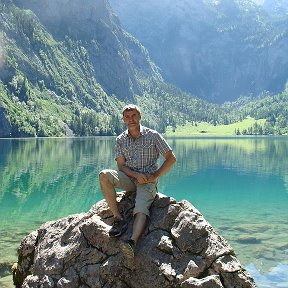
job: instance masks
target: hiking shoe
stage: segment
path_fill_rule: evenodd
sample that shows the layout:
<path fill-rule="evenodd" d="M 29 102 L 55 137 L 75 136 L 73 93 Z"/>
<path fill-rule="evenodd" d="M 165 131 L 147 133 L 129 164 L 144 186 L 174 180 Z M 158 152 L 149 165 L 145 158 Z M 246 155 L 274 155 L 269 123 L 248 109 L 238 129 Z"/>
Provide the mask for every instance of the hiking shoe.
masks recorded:
<path fill-rule="evenodd" d="M 125 240 L 120 243 L 120 248 L 123 253 L 126 257 L 130 259 L 134 258 L 135 252 L 135 244 L 134 240 L 130 239 L 129 240 Z"/>
<path fill-rule="evenodd" d="M 115 219 L 111 229 L 109 231 L 109 236 L 112 237 L 118 237 L 120 236 L 127 230 L 128 224 L 124 219 Z"/>

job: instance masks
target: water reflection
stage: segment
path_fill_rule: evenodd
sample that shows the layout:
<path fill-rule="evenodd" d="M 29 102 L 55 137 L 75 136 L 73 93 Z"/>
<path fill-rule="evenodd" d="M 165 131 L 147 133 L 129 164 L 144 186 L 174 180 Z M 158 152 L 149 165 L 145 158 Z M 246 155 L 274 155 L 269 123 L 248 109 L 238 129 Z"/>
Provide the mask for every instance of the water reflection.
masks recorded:
<path fill-rule="evenodd" d="M 76 138 L 72 139 L 35 139 L 13 140 L 1 140 L 0 165 L 0 179 L 1 183 L 0 192 L 0 200 L 6 194 L 13 195 L 13 201 L 23 204 L 33 197 L 49 199 L 49 194 L 57 193 L 57 201 L 60 203 L 63 197 L 72 196 L 71 200 L 77 202 L 73 195 L 76 190 L 80 197 L 82 191 L 97 191 L 97 171 L 100 167 L 111 166 L 113 164 L 113 150 L 111 146 L 113 139 L 81 138 Z M 55 207 L 55 199 L 51 199 L 54 205 L 51 208 Z"/>
<path fill-rule="evenodd" d="M 34 229 L 38 228 L 40 224 L 46 221 L 85 211 L 94 203 L 102 197 L 99 195 L 98 170 L 104 167 L 114 165 L 113 145 L 113 139 L 97 138 L 74 138 L 72 139 L 30 139 L 0 140 L 0 214 L 1 218 L 0 241 L 0 257 L 1 261 L 15 262 L 16 247 L 23 236 Z"/>
<path fill-rule="evenodd" d="M 288 143 L 287 138 L 268 138 L 190 139 L 167 139 L 175 152 L 178 161 L 171 171 L 161 179 L 159 186 L 160 191 L 179 200 L 188 199 L 201 211 L 208 220 L 232 245 L 244 266 L 253 263 L 256 267 L 254 272 L 259 269 L 266 272 L 273 267 L 281 267 L 279 263 L 288 264 L 287 246 L 288 192 Z M 43 222 L 88 210 L 91 205 L 102 198 L 98 181 L 98 172 L 104 168 L 117 166 L 114 160 L 114 137 L 92 137 L 91 138 L 47 139 L 0 139 L 0 214 L 1 218 L 0 235 L 0 262 L 14 262 L 16 258 L 16 248 L 24 235 L 39 227 Z M 259 281 L 267 281 L 260 276 Z"/>
<path fill-rule="evenodd" d="M 93 188 L 97 187 L 97 171 L 104 167 L 115 167 L 113 146 L 115 138 L 105 137 L 94 138 L 46 139 L 32 139 L 0 140 L 0 179 L 1 183 L 0 192 L 0 199 L 4 197 L 4 193 L 12 193 L 18 201 L 23 201 L 33 194 L 46 193 L 51 189 L 57 188 L 60 195 L 65 190 L 69 192 L 76 188 L 81 191 L 87 189 L 86 183 L 94 183 L 85 177 L 93 177 L 95 184 Z M 260 175 L 267 174 L 281 176 L 287 186 L 288 172 L 288 139 L 263 138 L 251 139 L 167 139 L 177 155 L 178 161 L 175 168 L 169 173 L 168 184 L 176 179 L 192 175 L 203 169 L 211 167 L 222 166 L 226 169 L 237 170 L 238 173 L 256 173 Z M 59 180 L 64 181 L 65 185 L 59 186 Z"/>
<path fill-rule="evenodd" d="M 177 200 L 186 199 L 193 203 L 204 215 L 207 220 L 230 242 L 242 263 L 246 265 L 252 261 L 263 273 L 268 271 L 279 263 L 288 264 L 287 245 L 287 227 L 288 213 L 287 209 L 288 199 L 287 186 L 288 164 L 287 160 L 288 148 L 287 138 L 253 138 L 231 139 L 172 139 L 172 144 L 175 148 L 178 160 L 177 166 L 168 177 L 164 176 L 165 181 L 160 184 L 161 188 L 166 194 L 176 197 Z"/>
<path fill-rule="evenodd" d="M 287 159 L 288 153 L 288 138 L 263 138 L 239 138 L 222 139 L 216 138 L 206 139 L 170 139 L 170 143 L 174 150 L 176 151 L 177 157 L 181 159 L 178 163 L 178 167 L 182 169 L 176 171 L 190 174 L 206 167 L 220 165 L 224 166 L 228 169 L 235 169 L 240 172 L 249 173 L 254 172 L 262 174 L 265 173 L 269 173 L 275 175 L 288 176 L 288 163 Z M 181 160 L 185 158 L 185 162 Z"/>
<path fill-rule="evenodd" d="M 265 288 L 272 288 L 270 287 L 277 288 L 283 288 L 288 287 L 288 265 L 283 264 L 279 264 L 275 267 L 273 267 L 269 273 L 263 274 L 260 272 L 258 270 L 253 264 L 248 264 L 247 269 L 253 276 L 258 286 L 258 287 Z"/>

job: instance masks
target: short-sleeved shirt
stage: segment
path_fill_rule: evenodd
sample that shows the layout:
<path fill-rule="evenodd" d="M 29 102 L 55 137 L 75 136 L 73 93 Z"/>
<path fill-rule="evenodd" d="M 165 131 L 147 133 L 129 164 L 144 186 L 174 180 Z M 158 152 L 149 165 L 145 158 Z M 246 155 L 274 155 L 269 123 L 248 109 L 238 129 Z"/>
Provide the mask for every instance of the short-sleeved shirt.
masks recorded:
<path fill-rule="evenodd" d="M 121 156 L 126 159 L 125 166 L 129 167 L 131 170 L 142 173 L 147 173 L 152 174 L 156 172 L 158 168 L 157 160 L 159 159 L 160 154 L 162 155 L 171 150 L 171 148 L 161 134 L 156 131 L 140 125 L 140 132 L 138 137 L 134 140 L 128 131 L 128 129 L 121 134 L 116 138 L 115 155 L 116 153 L 115 159 Z"/>

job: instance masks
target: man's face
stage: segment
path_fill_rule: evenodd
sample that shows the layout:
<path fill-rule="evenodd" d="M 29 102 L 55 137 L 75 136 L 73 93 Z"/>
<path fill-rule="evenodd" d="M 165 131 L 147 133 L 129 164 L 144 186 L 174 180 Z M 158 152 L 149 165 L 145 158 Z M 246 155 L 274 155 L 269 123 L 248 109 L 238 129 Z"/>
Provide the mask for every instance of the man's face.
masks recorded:
<path fill-rule="evenodd" d="M 133 109 L 132 110 L 124 111 L 123 116 L 123 120 L 125 124 L 128 128 L 128 129 L 131 128 L 138 127 L 140 124 L 141 117 L 137 110 Z"/>

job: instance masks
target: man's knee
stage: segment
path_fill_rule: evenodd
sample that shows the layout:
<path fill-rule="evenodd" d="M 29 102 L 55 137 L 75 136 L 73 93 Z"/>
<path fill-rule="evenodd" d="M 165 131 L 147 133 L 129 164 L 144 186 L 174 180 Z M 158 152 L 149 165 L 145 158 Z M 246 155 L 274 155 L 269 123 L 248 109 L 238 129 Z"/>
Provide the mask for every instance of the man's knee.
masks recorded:
<path fill-rule="evenodd" d="M 110 181 L 110 176 L 111 174 L 109 169 L 105 169 L 101 171 L 100 171 L 99 175 L 99 179 L 100 183 L 104 184 L 112 181 Z"/>

